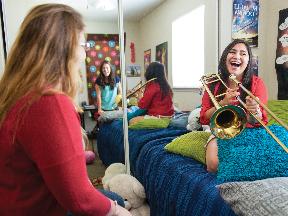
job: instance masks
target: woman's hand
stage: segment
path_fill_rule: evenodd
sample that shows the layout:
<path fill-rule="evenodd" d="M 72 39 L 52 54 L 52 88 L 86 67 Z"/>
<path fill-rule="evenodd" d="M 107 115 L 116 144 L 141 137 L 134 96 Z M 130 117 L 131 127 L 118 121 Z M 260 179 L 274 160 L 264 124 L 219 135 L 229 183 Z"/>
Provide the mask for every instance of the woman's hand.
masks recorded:
<path fill-rule="evenodd" d="M 98 112 L 98 113 L 100 116 L 105 112 L 101 109 L 99 109 Z"/>
<path fill-rule="evenodd" d="M 229 105 L 234 103 L 238 101 L 237 100 L 236 97 L 240 95 L 240 93 L 238 91 L 239 88 L 236 88 L 232 89 L 228 88 L 226 92 L 226 94 L 223 100 L 220 101 L 220 105 L 224 106 L 225 105 Z"/>
<path fill-rule="evenodd" d="M 116 204 L 115 201 L 110 200 L 111 206 L 110 210 L 107 214 L 106 216 L 132 216 L 130 212 L 126 209 L 118 205 L 116 201 Z"/>
<path fill-rule="evenodd" d="M 256 115 L 259 115 L 261 112 L 259 105 L 254 99 L 249 96 L 248 96 L 244 99 L 246 99 L 246 105 L 247 111 Z"/>

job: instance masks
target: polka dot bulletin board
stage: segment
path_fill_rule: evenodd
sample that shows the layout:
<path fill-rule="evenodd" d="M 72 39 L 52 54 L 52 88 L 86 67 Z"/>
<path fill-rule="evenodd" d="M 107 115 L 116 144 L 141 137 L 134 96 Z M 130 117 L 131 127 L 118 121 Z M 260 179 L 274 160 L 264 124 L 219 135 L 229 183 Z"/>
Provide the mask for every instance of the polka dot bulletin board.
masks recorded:
<path fill-rule="evenodd" d="M 100 66 L 103 60 L 107 60 L 111 62 L 112 70 L 120 77 L 120 68 L 119 45 L 119 38 L 118 34 L 87 34 L 87 41 L 90 45 L 90 49 L 86 53 L 86 71 L 87 79 L 88 99 L 90 105 L 95 104 L 96 106 L 96 101 L 97 97 L 95 89 L 95 82 L 97 77 L 100 73 Z"/>

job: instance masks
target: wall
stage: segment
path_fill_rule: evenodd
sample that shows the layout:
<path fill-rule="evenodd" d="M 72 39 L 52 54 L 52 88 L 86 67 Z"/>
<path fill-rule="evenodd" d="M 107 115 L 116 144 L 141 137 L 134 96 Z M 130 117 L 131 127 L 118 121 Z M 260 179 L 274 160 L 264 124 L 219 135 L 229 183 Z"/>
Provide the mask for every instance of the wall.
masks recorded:
<path fill-rule="evenodd" d="M 2 36 L 2 32 L 0 30 L 0 78 L 1 78 L 3 73 L 5 62 L 4 55 L 3 40 Z M 2 25 L 0 21 L 0 27 L 2 30 Z"/>
<path fill-rule="evenodd" d="M 265 31 L 262 32 L 263 42 L 261 45 L 263 46 L 263 54 L 264 58 L 261 70 L 264 70 L 264 75 L 263 77 L 266 83 L 268 84 L 269 96 L 270 99 L 277 99 L 278 87 L 276 72 L 275 68 L 276 50 L 277 45 L 278 27 L 279 12 L 280 10 L 288 8 L 288 0 L 274 0 L 272 1 L 268 0 L 264 0 L 265 11 L 263 11 L 265 15 L 262 22 L 265 23 Z"/>
<path fill-rule="evenodd" d="M 204 4 L 206 13 L 205 20 L 205 32 L 206 36 L 205 41 L 206 46 L 205 49 L 205 71 L 215 71 L 217 67 L 217 57 L 218 59 L 217 45 L 218 41 L 217 36 L 217 1 L 206 0 L 193 0 L 195 1 L 187 0 L 168 0 L 160 5 L 159 7 L 140 21 L 140 43 L 142 55 L 142 60 L 144 51 L 151 48 L 151 61 L 155 61 L 155 54 L 156 46 L 168 40 L 168 77 L 169 83 L 172 83 L 172 43 L 172 22 L 183 15 Z M 181 110 L 191 110 L 201 103 L 201 97 L 198 93 L 198 89 L 181 90 L 177 89 L 173 89 L 174 93 L 174 102 Z M 187 26 L 187 28 L 192 28 L 192 26 Z M 195 33 L 197 34 L 197 29 L 195 29 Z M 185 46 L 184 42 L 182 46 Z"/>
<path fill-rule="evenodd" d="M 278 84 L 274 64 L 276 56 L 276 48 L 277 42 L 278 26 L 279 10 L 283 9 L 288 8 L 288 1 L 278 0 L 260 0 L 259 3 L 260 7 L 259 20 L 259 25 L 258 48 L 252 48 L 252 52 L 258 55 L 259 61 L 259 76 L 263 79 L 266 84 L 268 91 L 269 99 L 277 99 Z M 220 0 L 220 12 L 221 16 L 220 27 L 220 48 L 221 52 L 230 41 L 231 43 L 231 19 L 227 19 L 227 17 L 232 17 L 232 6 L 233 0 Z"/>
<path fill-rule="evenodd" d="M 140 64 L 143 69 L 143 54 L 144 50 L 151 49 L 152 53 L 152 60 L 155 60 L 155 46 L 163 42 L 168 41 L 168 71 L 172 71 L 171 46 L 171 24 L 172 20 L 196 7 L 202 3 L 206 4 L 211 3 L 215 6 L 217 1 L 184 0 L 167 0 L 154 11 L 146 16 L 140 23 L 124 23 L 124 28 L 127 33 L 126 54 L 126 60 L 130 61 L 130 50 L 129 46 L 131 41 L 135 42 L 136 54 L 136 64 Z M 279 10 L 288 8 L 288 1 L 284 0 L 260 0 L 259 29 L 259 44 L 258 48 L 253 48 L 253 53 L 258 54 L 259 58 L 259 76 L 263 78 L 268 87 L 269 99 L 277 99 L 277 80 L 274 66 L 274 62 L 276 54 L 276 49 L 278 29 L 277 30 Z M 226 45 L 231 41 L 231 28 L 232 6 L 233 0 L 219 0 L 220 4 L 220 46 L 219 53 L 221 53 Z M 7 40 L 9 49 L 16 36 L 18 29 L 23 18 L 31 6 L 25 1 L 19 1 L 17 4 L 17 16 L 13 13 L 6 13 L 7 17 L 7 32 L 8 36 Z M 197 94 L 197 90 L 191 90 L 183 91 L 175 90 L 174 97 L 174 101 L 181 109 L 190 110 L 200 103 L 201 97 Z M 118 26 L 116 22 L 111 26 L 104 22 L 98 23 L 86 21 L 86 28 L 88 33 L 98 33 L 102 32 L 113 33 L 117 33 Z M 211 36 L 217 26 L 216 18 L 210 25 L 211 32 L 207 32 L 210 38 L 207 42 L 206 50 L 210 47 L 217 52 L 217 39 Z M 205 61 L 208 62 L 207 71 L 213 71 L 217 66 L 217 58 L 212 58 Z M 3 48 L 0 46 L 0 77 L 4 65 L 2 56 Z M 10 1 L 6 1 L 6 7 L 11 11 L 15 11 L 15 5 Z M 215 17 L 216 12 L 210 11 L 207 16 Z M 171 75 L 168 82 L 172 83 Z"/>

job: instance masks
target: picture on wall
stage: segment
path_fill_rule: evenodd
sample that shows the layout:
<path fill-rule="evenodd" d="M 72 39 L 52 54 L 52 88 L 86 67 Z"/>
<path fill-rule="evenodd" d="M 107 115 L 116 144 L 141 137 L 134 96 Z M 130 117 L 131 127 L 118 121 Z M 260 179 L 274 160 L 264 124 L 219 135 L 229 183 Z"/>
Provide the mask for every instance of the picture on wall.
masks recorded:
<path fill-rule="evenodd" d="M 126 73 L 127 77 L 140 77 L 141 73 L 141 66 L 139 65 L 127 65 L 126 68 Z"/>
<path fill-rule="evenodd" d="M 156 46 L 156 61 L 158 61 L 163 64 L 164 64 L 166 72 L 167 79 L 168 77 L 168 42 L 165 42 Z"/>
<path fill-rule="evenodd" d="M 288 100 L 288 8 L 279 11 L 278 32 L 277 42 L 276 57 L 275 67 L 277 76 L 278 84 L 278 100 Z"/>
<path fill-rule="evenodd" d="M 146 72 L 146 70 L 148 66 L 151 62 L 151 49 L 144 51 L 144 69 Z"/>
<path fill-rule="evenodd" d="M 232 25 L 232 39 L 242 39 L 248 42 L 248 44 L 252 47 L 258 47 L 258 28 L 259 6 L 259 0 L 234 0 L 233 3 Z"/>
<path fill-rule="evenodd" d="M 97 97 L 95 87 L 95 82 L 97 77 L 100 73 L 100 67 L 101 63 L 105 60 L 109 61 L 112 67 L 112 71 L 116 73 L 120 77 L 120 68 L 119 45 L 119 38 L 118 34 L 87 34 L 87 41 L 90 45 L 90 49 L 86 53 L 86 73 L 87 77 L 88 99 L 90 105 L 96 105 L 96 101 Z"/>

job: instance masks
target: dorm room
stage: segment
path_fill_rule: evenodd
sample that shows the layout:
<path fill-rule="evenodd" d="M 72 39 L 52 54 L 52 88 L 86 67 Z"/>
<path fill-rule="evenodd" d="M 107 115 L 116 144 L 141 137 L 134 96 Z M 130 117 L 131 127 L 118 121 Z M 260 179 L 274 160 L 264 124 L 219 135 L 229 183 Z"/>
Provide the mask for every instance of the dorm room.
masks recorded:
<path fill-rule="evenodd" d="M 106 0 L 114 5 L 111 11 L 105 11 L 101 8 L 95 9 L 100 0 L 78 1 L 38 1 L 34 0 L 24 1 L 1 1 L 2 14 L 5 19 L 1 24 L 4 31 L 1 37 L 0 52 L 1 78 L 5 63 L 5 54 L 9 52 L 16 37 L 21 23 L 29 10 L 36 4 L 57 2 L 71 5 L 83 15 L 85 27 L 85 36 L 87 41 L 86 58 L 80 69 L 81 85 L 75 102 L 86 111 L 81 116 L 82 126 L 87 126 L 87 121 L 96 124 L 95 131 L 89 134 L 94 145 L 92 149 L 106 168 L 115 163 L 125 163 L 126 174 L 134 176 L 144 187 L 151 215 L 157 216 L 224 215 L 288 215 L 288 132 L 269 113 L 269 127 L 285 146 L 279 145 L 263 128 L 244 129 L 241 134 L 230 139 L 218 139 L 219 157 L 219 165 L 218 172 L 207 172 L 205 144 L 212 133 L 200 124 L 200 112 L 203 94 L 206 90 L 200 81 L 201 76 L 219 72 L 218 65 L 222 54 L 228 44 L 236 38 L 245 39 L 249 42 L 252 51 L 251 60 L 253 73 L 261 78 L 266 85 L 268 96 L 267 107 L 286 124 L 288 123 L 287 65 L 288 3 L 282 0 L 219 0 L 215 1 L 199 0 L 154 0 L 150 1 Z M 162 119 L 144 119 L 141 124 L 129 125 L 129 120 L 139 114 L 136 97 L 129 100 L 123 100 L 119 111 L 98 113 L 99 98 L 95 89 L 95 83 L 101 84 L 97 79 L 100 73 L 100 66 L 104 59 L 110 63 L 112 72 L 121 79 L 116 82 L 122 85 L 122 97 L 126 98 L 127 94 L 137 88 L 137 84 L 141 81 L 141 97 L 146 87 L 145 71 L 151 62 L 161 62 L 165 67 L 167 80 L 173 92 L 173 104 L 176 113 L 168 122 Z M 241 23 L 251 23 L 243 27 L 245 31 L 239 30 Z M 97 181 L 101 186 L 102 175 Z M 19 10 L 15 16 L 16 3 Z M 86 127 L 88 133 L 92 127 Z"/>

